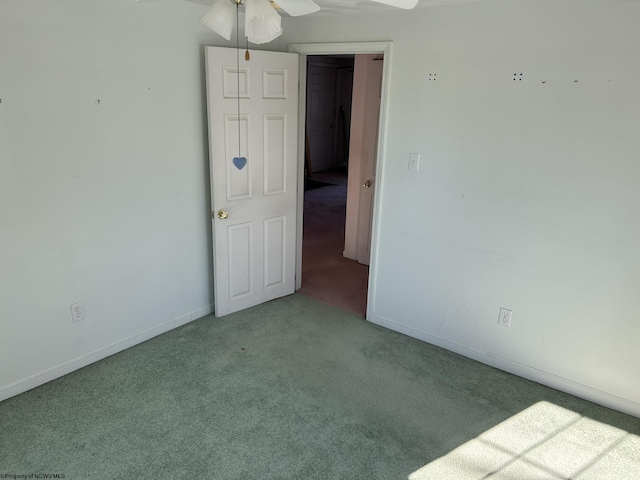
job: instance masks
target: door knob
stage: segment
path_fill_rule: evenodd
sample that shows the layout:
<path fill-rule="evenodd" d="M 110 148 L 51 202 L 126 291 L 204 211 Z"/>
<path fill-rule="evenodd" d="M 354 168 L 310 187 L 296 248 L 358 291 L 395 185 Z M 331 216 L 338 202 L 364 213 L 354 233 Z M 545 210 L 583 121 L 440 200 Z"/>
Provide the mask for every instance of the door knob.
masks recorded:
<path fill-rule="evenodd" d="M 218 210 L 217 216 L 219 219 L 224 220 L 228 218 L 228 214 L 226 211 L 222 210 L 220 210 L 219 212 Z"/>
<path fill-rule="evenodd" d="M 373 185 L 372 184 L 371 180 L 367 180 L 363 183 L 363 187 L 365 188 L 369 188 Z"/>

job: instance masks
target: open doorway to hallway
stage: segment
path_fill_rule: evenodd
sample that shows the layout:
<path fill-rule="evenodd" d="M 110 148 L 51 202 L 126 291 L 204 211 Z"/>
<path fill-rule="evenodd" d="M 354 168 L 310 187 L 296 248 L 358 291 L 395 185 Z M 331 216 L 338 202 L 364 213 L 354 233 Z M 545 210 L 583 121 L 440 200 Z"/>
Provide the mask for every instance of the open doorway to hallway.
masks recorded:
<path fill-rule="evenodd" d="M 309 178 L 313 179 L 312 187 L 319 182 L 328 184 L 305 191 L 304 200 L 302 268 L 302 287 L 299 292 L 336 306 L 363 316 L 366 312 L 367 285 L 368 279 L 368 266 L 343 256 L 344 247 L 347 191 L 347 170 L 329 170 L 315 173 Z"/>
<path fill-rule="evenodd" d="M 366 315 L 373 194 L 375 186 L 375 173 L 382 73 L 382 55 L 363 55 L 323 55 L 307 57 L 306 144 L 302 255 L 302 286 L 300 292 L 362 316 Z"/>

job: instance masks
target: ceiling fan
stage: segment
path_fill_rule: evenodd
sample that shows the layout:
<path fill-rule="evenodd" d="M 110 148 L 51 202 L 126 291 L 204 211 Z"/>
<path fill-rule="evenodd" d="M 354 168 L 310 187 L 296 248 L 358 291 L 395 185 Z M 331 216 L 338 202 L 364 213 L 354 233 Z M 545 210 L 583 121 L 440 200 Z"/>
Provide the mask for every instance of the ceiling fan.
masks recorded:
<path fill-rule="evenodd" d="M 320 6 L 311 0 L 215 0 L 209 10 L 201 17 L 200 21 L 225 39 L 230 40 L 233 27 L 237 20 L 236 15 L 240 5 L 244 5 L 245 11 L 245 34 L 249 42 L 256 44 L 268 43 L 282 34 L 281 18 L 277 10 L 282 10 L 290 16 L 295 17 L 314 13 L 320 10 Z M 405 9 L 413 9 L 417 4 L 419 0 L 371 0 L 378 3 Z M 195 3 L 208 4 L 208 0 L 187 0 Z M 137 2 L 149 0 L 133 0 Z"/>

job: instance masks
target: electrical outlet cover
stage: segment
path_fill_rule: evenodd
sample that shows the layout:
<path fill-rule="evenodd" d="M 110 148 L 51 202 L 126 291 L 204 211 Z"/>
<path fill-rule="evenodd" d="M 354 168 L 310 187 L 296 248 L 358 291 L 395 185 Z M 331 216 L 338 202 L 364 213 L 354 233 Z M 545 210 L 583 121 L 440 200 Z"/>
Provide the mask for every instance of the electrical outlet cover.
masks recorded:
<path fill-rule="evenodd" d="M 77 322 L 83 320 L 84 320 L 85 316 L 83 302 L 79 302 L 71 305 L 71 312 L 72 320 L 73 322 Z"/>
<path fill-rule="evenodd" d="M 499 312 L 499 316 L 498 323 L 501 325 L 506 326 L 510 326 L 511 322 L 512 315 L 512 311 L 503 307 L 501 307 Z"/>

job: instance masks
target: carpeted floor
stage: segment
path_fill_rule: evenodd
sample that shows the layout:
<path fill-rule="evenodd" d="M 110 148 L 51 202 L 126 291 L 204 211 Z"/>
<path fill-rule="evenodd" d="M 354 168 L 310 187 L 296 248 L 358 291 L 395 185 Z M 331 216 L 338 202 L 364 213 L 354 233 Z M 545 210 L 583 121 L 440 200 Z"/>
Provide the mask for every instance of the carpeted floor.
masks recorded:
<path fill-rule="evenodd" d="M 607 480 L 636 479 L 640 474 L 640 436 L 581 415 L 548 402 L 541 401 L 513 416 L 479 436 L 410 475 L 408 480 L 528 480 Z"/>
<path fill-rule="evenodd" d="M 298 292 L 365 317 L 366 312 L 368 267 L 344 257 L 347 186 L 347 176 L 345 172 L 335 171 L 315 173 L 316 181 L 332 184 L 305 192 L 302 267 L 302 287 Z"/>
<path fill-rule="evenodd" d="M 45 385 L 0 403 L 0 474 L 64 474 L 66 479 L 210 479 L 383 480 L 402 479 L 524 410 L 543 401 L 637 436 L 640 432 L 640 419 L 624 415 L 505 373 L 369 323 L 358 316 L 297 293 L 220 319 L 205 317 Z"/>

